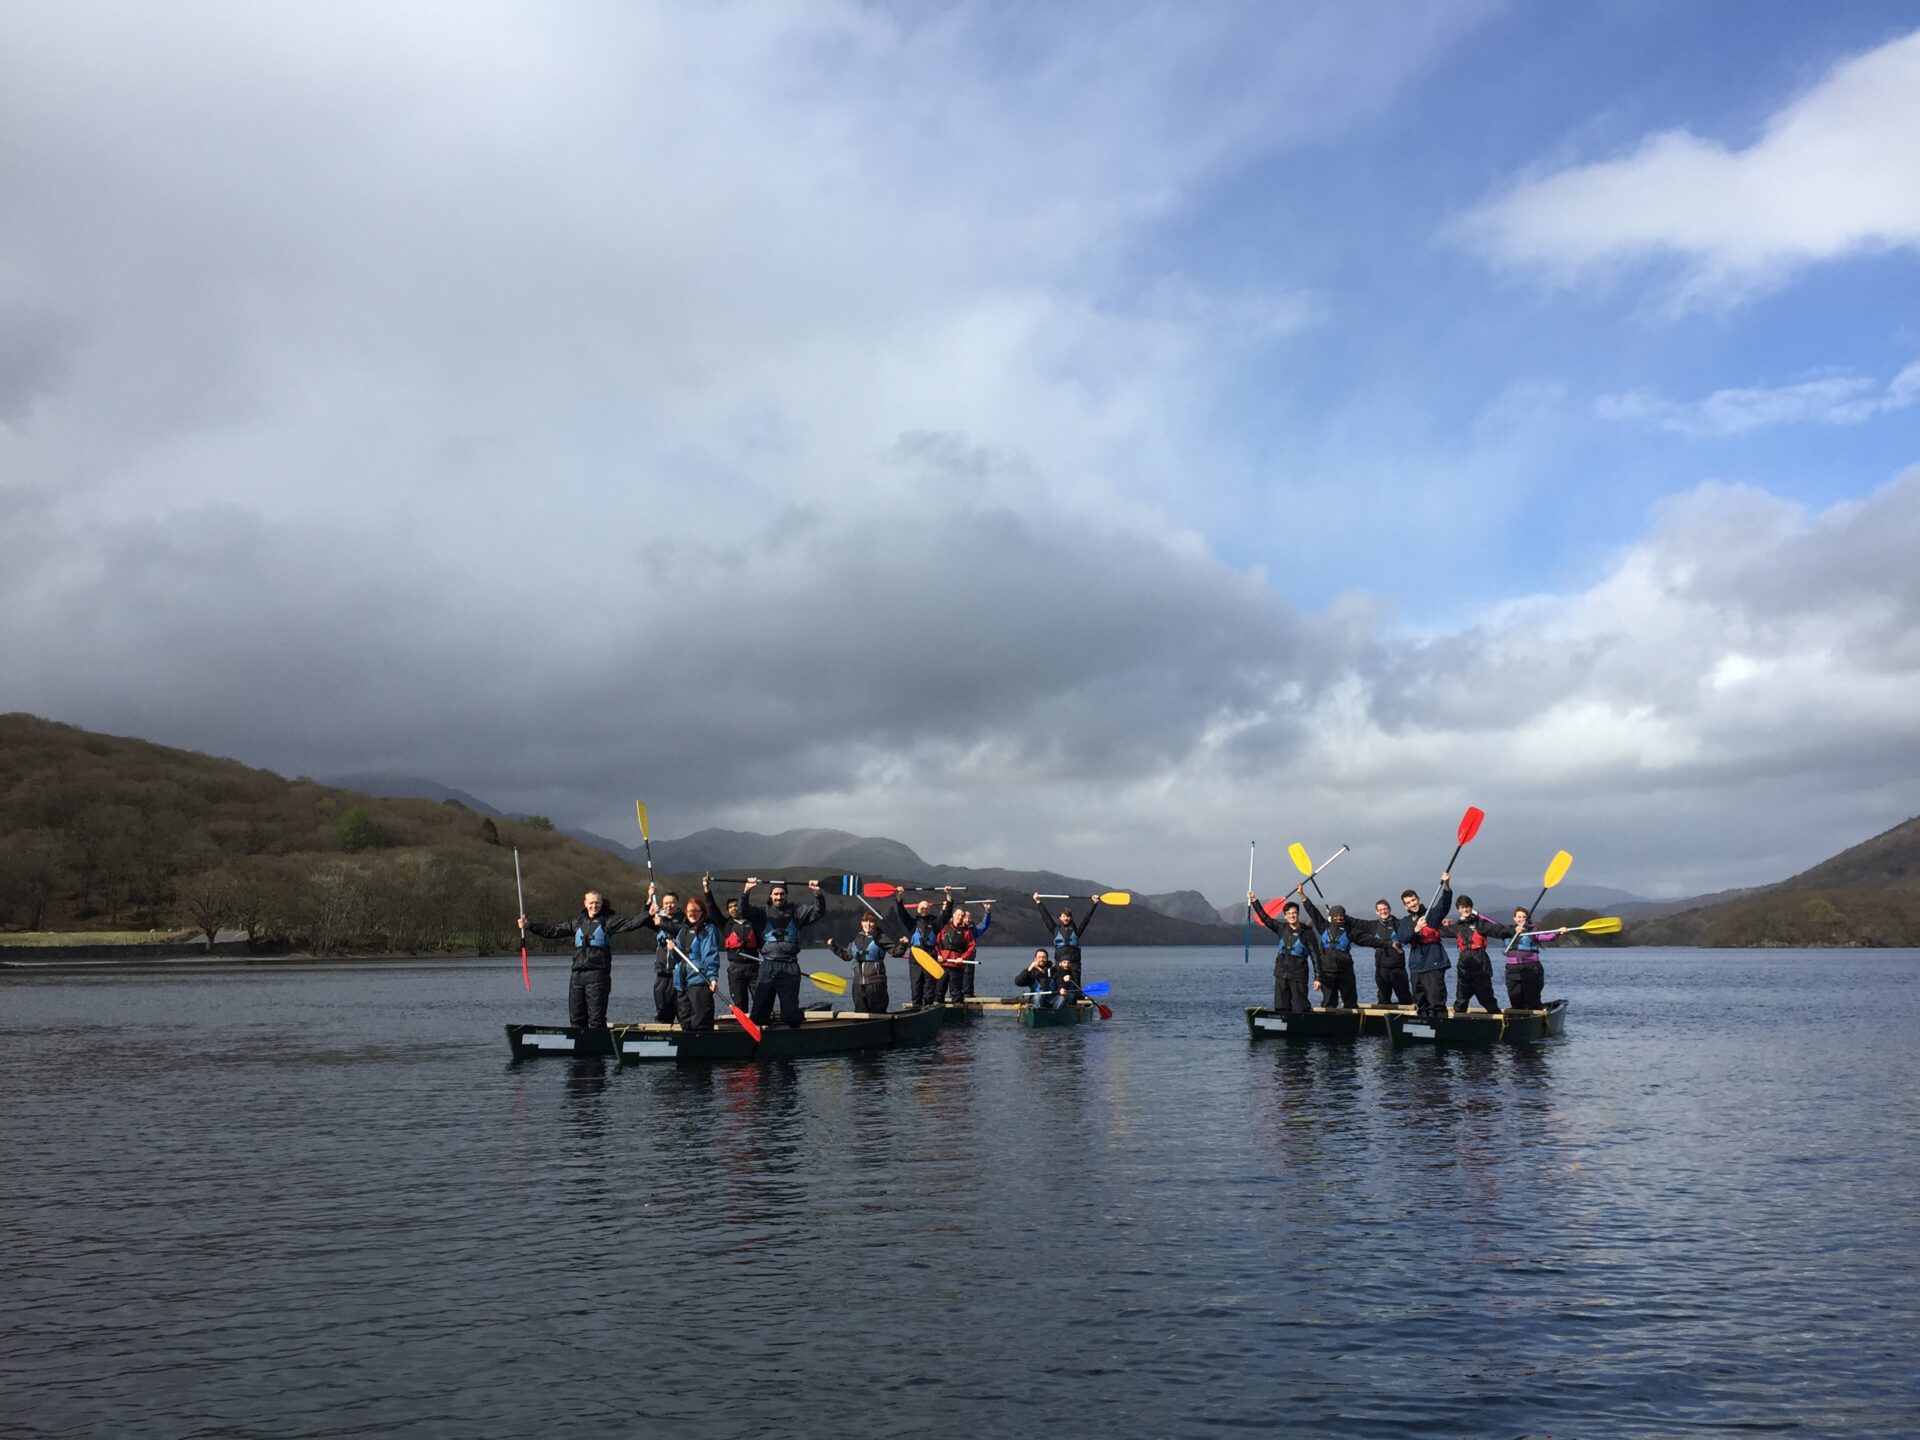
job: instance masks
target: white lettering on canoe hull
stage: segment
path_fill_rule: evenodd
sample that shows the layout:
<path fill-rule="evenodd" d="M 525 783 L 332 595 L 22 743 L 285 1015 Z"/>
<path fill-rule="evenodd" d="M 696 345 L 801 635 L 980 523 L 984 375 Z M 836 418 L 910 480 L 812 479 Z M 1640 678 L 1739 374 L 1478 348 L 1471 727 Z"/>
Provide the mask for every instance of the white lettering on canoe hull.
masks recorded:
<path fill-rule="evenodd" d="M 561 1034 L 547 1033 L 523 1033 L 520 1038 L 522 1046 L 533 1049 L 563 1051 L 573 1051 L 576 1045 L 573 1037 Z"/>
<path fill-rule="evenodd" d="M 1284 1033 L 1287 1029 L 1286 1021 L 1277 1017 L 1256 1017 L 1255 1022 L 1256 1028 L 1261 1030 Z"/>
<path fill-rule="evenodd" d="M 1432 1026 L 1414 1023 L 1409 1023 L 1403 1026 L 1403 1032 L 1407 1035 L 1422 1038 L 1435 1038 L 1435 1031 Z"/>
<path fill-rule="evenodd" d="M 642 1059 L 672 1059 L 675 1054 L 675 1046 L 668 1040 L 643 1039 L 626 1041 L 622 1046 L 622 1054 Z"/>

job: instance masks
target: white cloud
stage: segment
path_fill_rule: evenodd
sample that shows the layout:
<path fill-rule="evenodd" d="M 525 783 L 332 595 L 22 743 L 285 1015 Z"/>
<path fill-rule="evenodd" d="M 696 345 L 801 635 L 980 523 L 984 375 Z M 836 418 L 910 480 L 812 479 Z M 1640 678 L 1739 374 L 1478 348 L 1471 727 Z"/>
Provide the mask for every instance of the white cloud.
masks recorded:
<path fill-rule="evenodd" d="M 1905 367 L 1883 390 L 1870 378 L 1853 374 L 1832 374 L 1780 386 L 1721 389 L 1695 402 L 1676 402 L 1642 390 L 1602 397 L 1595 403 L 1595 413 L 1604 419 L 1656 424 L 1662 430 L 1694 437 L 1724 437 L 1785 424 L 1808 423 L 1851 425 L 1910 406 L 1920 395 L 1920 361 Z"/>
<path fill-rule="evenodd" d="M 1461 220 L 1458 233 L 1499 261 L 1572 279 L 1603 265 L 1664 255 L 1682 262 L 1681 300 L 1726 299 L 1776 283 L 1801 267 L 1857 253 L 1920 247 L 1920 31 L 1839 64 L 1813 88 L 1769 118 L 1755 142 L 1739 149 L 1681 130 L 1649 136 L 1631 155 L 1523 179 Z"/>

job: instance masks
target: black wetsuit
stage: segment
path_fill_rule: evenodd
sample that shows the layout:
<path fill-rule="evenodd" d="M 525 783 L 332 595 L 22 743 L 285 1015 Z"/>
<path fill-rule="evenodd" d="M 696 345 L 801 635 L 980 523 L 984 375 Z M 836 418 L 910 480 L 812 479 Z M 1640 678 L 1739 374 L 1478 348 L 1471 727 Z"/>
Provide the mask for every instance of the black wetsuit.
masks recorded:
<path fill-rule="evenodd" d="M 604 1030 L 611 985 L 611 936 L 641 928 L 649 923 L 646 917 L 618 917 L 609 909 L 604 909 L 598 917 L 589 917 L 584 911 L 570 924 L 552 925 L 529 921 L 529 932 L 551 940 L 573 938 L 576 948 L 570 979 L 569 998 L 570 1025 Z"/>
<path fill-rule="evenodd" d="M 885 961 L 887 950 L 876 934 L 857 933 L 844 947 L 837 944 L 831 946 L 835 953 L 848 961 L 852 969 L 852 1009 L 859 1012 L 884 1013 L 891 1007 Z"/>
<path fill-rule="evenodd" d="M 1337 925 L 1329 922 L 1309 899 L 1304 902 L 1308 918 L 1319 933 L 1322 951 L 1318 972 L 1321 987 L 1323 1008 L 1345 1007 L 1350 1009 L 1358 1007 L 1356 974 L 1351 950 L 1351 919 L 1343 916 Z"/>
<path fill-rule="evenodd" d="M 1404 951 L 1395 939 L 1392 919 L 1361 922 L 1349 918 L 1348 932 L 1354 943 L 1371 948 L 1374 952 L 1377 1003 L 1381 1005 L 1411 1004 L 1412 998 Z"/>
<path fill-rule="evenodd" d="M 763 1027 L 770 1019 L 777 999 L 783 1024 L 797 1029 L 803 1022 L 799 996 L 801 969 L 797 959 L 801 944 L 800 931 L 821 919 L 826 914 L 823 894 L 797 908 L 789 902 L 763 909 L 743 900 L 741 909 L 761 937 L 761 961 L 755 987 L 751 1018 Z"/>
<path fill-rule="evenodd" d="M 1317 932 L 1304 925 L 1294 929 L 1268 915 L 1263 908 L 1250 902 L 1249 911 L 1280 938 L 1274 964 L 1275 990 L 1273 1008 L 1275 1012 L 1303 1014 L 1311 1011 L 1309 961 L 1316 971 L 1321 965 L 1322 949 Z"/>

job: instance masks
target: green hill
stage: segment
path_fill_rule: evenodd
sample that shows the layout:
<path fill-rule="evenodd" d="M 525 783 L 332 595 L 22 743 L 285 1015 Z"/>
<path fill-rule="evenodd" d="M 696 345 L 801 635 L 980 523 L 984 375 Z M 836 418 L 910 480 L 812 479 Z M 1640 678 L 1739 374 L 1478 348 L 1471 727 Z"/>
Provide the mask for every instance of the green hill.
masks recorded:
<path fill-rule="evenodd" d="M 1724 947 L 1920 946 L 1920 818 L 1914 818 L 1784 881 L 1644 920 L 1630 921 L 1626 936 L 1632 943 Z"/>
<path fill-rule="evenodd" d="M 107 736 L 22 714 L 0 715 L 0 929 L 111 932 L 181 929 L 243 931 L 258 946 L 314 953 L 502 952 L 514 939 L 513 846 L 521 851 L 530 914 L 551 921 L 571 916 L 588 886 L 602 890 L 619 912 L 632 913 L 644 903 L 646 872 L 625 859 L 531 821 L 478 813 L 457 800 L 379 798 L 136 739 Z M 1191 924 L 1136 905 L 1104 912 L 1091 938 L 1106 944 L 1209 944 L 1228 937 L 1227 927 Z M 1044 934 L 1029 899 L 1010 889 L 976 887 L 967 898 L 998 900 L 992 944 L 1036 944 Z M 823 934 L 844 938 L 857 924 L 859 902 L 840 899 Z M 661 874 L 684 894 L 699 876 Z M 784 872 L 799 881 L 829 872 L 802 866 Z M 631 949 L 651 946 L 651 936 L 626 937 Z"/>

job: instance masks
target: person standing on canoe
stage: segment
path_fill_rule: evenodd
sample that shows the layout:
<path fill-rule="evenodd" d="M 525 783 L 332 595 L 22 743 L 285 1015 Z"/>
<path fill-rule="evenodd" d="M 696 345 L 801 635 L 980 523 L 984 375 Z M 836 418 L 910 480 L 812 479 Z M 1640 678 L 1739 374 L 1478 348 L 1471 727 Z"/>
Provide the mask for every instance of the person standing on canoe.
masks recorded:
<path fill-rule="evenodd" d="M 1318 970 L 1323 1009 L 1343 1006 L 1352 1010 L 1358 1007 L 1357 984 L 1352 951 L 1351 924 L 1342 905 L 1330 905 L 1326 917 L 1321 914 L 1311 899 L 1303 894 L 1307 914 L 1321 941 L 1322 957 Z"/>
<path fill-rule="evenodd" d="M 990 927 L 992 918 L 991 901 L 987 900 L 983 902 L 984 916 L 979 924 L 971 927 L 976 946 Z M 978 965 L 964 966 L 963 998 L 971 998 L 975 995 Z M 971 924 L 971 910 L 963 907 L 958 914 L 962 924 Z"/>
<path fill-rule="evenodd" d="M 860 917 L 858 932 L 845 947 L 829 940 L 828 947 L 852 966 L 852 1009 L 858 1012 L 880 1014 L 889 1011 L 890 1000 L 885 962 L 887 950 L 879 937 L 879 918 L 869 911 Z"/>
<path fill-rule="evenodd" d="M 1064 904 L 1056 916 L 1049 914 L 1040 894 L 1036 893 L 1032 897 L 1043 923 L 1052 932 L 1052 946 L 1055 963 L 1066 967 L 1066 980 L 1076 988 L 1084 983 L 1081 941 L 1085 931 L 1101 905 L 1101 898 L 1094 896 L 1085 919 L 1075 924 L 1070 906 Z"/>
<path fill-rule="evenodd" d="M 803 1024 L 799 995 L 801 972 L 797 957 L 801 946 L 801 931 L 820 920 L 827 912 L 818 880 L 807 882 L 815 897 L 798 910 L 788 902 L 786 883 L 776 881 L 769 889 L 768 905 L 764 910 L 752 904 L 751 895 L 760 882 L 751 876 L 745 883 L 740 908 L 761 937 L 760 962 L 750 1017 L 762 1027 L 769 1021 L 777 998 L 783 1024 L 794 1029 Z"/>
<path fill-rule="evenodd" d="M 940 931 L 936 940 L 935 955 L 946 972 L 936 983 L 935 1003 L 959 1003 L 964 1000 L 966 976 L 977 951 L 977 938 L 965 908 L 955 907 L 950 913 L 948 922 Z"/>
<path fill-rule="evenodd" d="M 1375 901 L 1375 921 L 1368 923 L 1349 922 L 1349 932 L 1354 942 L 1374 950 L 1377 999 L 1378 1005 L 1411 1004 L 1412 998 L 1404 951 L 1395 938 L 1395 927 L 1390 904 L 1385 898 Z"/>
<path fill-rule="evenodd" d="M 656 931 L 653 992 L 656 1023 L 675 1023 L 677 1016 L 677 1000 L 672 973 L 674 958 L 670 942 L 682 923 L 677 893 L 669 888 L 656 899 L 654 887 L 650 883 L 647 896 L 648 918 L 639 922 Z"/>
<path fill-rule="evenodd" d="M 1495 998 L 1491 957 L 1487 945 L 1488 937 L 1511 938 L 1514 930 L 1478 913 L 1470 896 L 1463 895 L 1458 898 L 1456 918 L 1442 927 L 1455 941 L 1458 951 L 1456 978 L 1455 1014 L 1466 1015 L 1471 1000 L 1478 1000 L 1488 1013 L 1499 1013 L 1501 1008 Z"/>
<path fill-rule="evenodd" d="M 1446 971 L 1450 965 L 1436 918 L 1443 925 L 1451 904 L 1450 874 L 1443 872 L 1435 906 L 1430 913 L 1417 892 L 1409 889 L 1401 895 L 1405 913 L 1393 921 L 1392 938 L 1405 954 L 1416 1014 L 1431 1021 L 1447 1014 Z"/>
<path fill-rule="evenodd" d="M 1249 912 L 1279 937 L 1274 966 L 1275 985 L 1273 1010 L 1278 1013 L 1304 1014 L 1310 1012 L 1309 961 L 1317 972 L 1322 964 L 1322 950 L 1318 934 L 1301 924 L 1301 909 L 1298 902 L 1290 899 L 1284 904 L 1281 920 L 1274 920 L 1259 903 L 1254 893 L 1248 891 Z"/>
<path fill-rule="evenodd" d="M 675 955 L 671 978 L 675 990 L 677 1019 L 682 1029 L 690 1031 L 712 1030 L 715 1026 L 715 1000 L 723 947 L 718 930 L 704 901 L 692 896 L 685 905 L 685 922 L 674 941 L 680 953 Z"/>
<path fill-rule="evenodd" d="M 1506 948 L 1505 984 L 1507 989 L 1509 1009 L 1538 1009 L 1542 1007 L 1544 972 L 1539 945 L 1565 936 L 1569 932 L 1566 926 L 1552 932 L 1531 932 L 1532 921 L 1530 911 L 1525 907 L 1516 907 L 1513 913 L 1512 937 Z"/>
<path fill-rule="evenodd" d="M 727 959 L 727 980 L 731 1004 L 744 1011 L 750 1010 L 759 963 L 759 938 L 751 923 L 742 915 L 740 897 L 730 897 L 725 904 L 724 913 L 714 899 L 711 889 L 711 878 L 703 875 L 703 892 L 708 913 L 716 918 Z"/>
<path fill-rule="evenodd" d="M 915 947 L 931 955 L 937 948 L 939 934 L 951 918 L 953 909 L 952 892 L 945 889 L 943 903 L 937 915 L 932 900 L 920 900 L 911 913 L 897 896 L 894 901 L 897 917 L 903 929 L 907 931 L 907 955 Z M 914 961 L 910 966 L 910 1003 L 916 1007 L 935 1003 L 941 979 L 928 974 Z"/>
<path fill-rule="evenodd" d="M 546 924 L 519 917 L 519 926 L 545 939 L 556 940 L 571 937 L 576 945 L 569 986 L 569 1022 L 573 1027 L 604 1030 L 611 985 L 612 936 L 645 927 L 650 922 L 644 916 L 617 917 L 597 890 L 584 893 L 582 914 L 569 924 Z"/>

